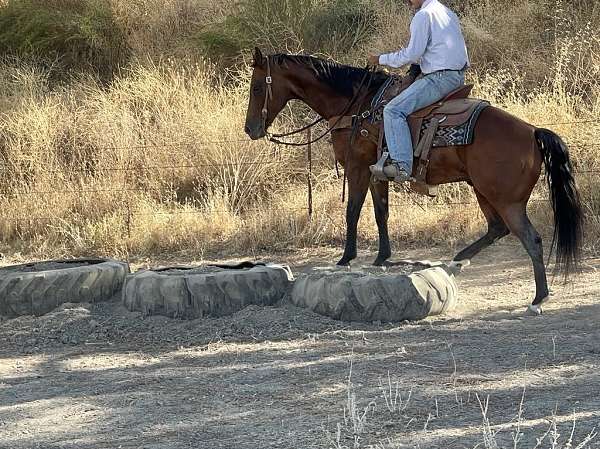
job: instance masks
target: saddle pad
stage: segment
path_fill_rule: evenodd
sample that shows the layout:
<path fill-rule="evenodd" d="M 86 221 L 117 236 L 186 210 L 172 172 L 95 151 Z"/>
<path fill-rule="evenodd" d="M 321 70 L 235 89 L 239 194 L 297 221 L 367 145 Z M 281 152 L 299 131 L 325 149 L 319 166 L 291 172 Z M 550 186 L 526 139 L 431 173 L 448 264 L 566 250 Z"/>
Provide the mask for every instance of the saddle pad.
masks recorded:
<path fill-rule="evenodd" d="M 438 128 L 431 147 L 440 147 L 453 146 L 470 145 L 473 141 L 475 126 L 481 112 L 490 104 L 487 102 L 480 102 L 472 113 L 470 117 L 465 123 L 454 126 L 443 126 L 443 122 Z M 421 127 L 419 140 L 422 138 L 433 117 L 431 117 L 424 120 Z"/>

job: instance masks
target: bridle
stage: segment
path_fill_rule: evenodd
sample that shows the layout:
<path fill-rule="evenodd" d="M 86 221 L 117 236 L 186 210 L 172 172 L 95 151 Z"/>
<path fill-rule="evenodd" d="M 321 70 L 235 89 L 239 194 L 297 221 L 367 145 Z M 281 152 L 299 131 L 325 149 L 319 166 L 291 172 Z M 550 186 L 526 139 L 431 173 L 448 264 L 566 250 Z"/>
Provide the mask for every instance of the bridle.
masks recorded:
<path fill-rule="evenodd" d="M 264 103 L 261 113 L 263 125 L 263 129 L 266 134 L 267 128 L 266 124 L 268 115 L 268 105 L 269 101 L 273 98 L 273 93 L 272 86 L 273 82 L 271 72 L 270 57 L 267 57 L 267 68 L 265 80 L 266 86 L 266 91 Z"/>
<path fill-rule="evenodd" d="M 320 137 L 307 142 L 301 143 L 288 142 L 280 141 L 279 138 L 286 137 L 300 133 L 313 127 L 324 120 L 324 118 L 320 117 L 310 124 L 294 131 L 281 134 L 270 134 L 267 130 L 268 106 L 269 101 L 273 98 L 273 89 L 272 91 L 273 80 L 271 74 L 271 64 L 270 57 L 266 57 L 267 67 L 265 80 L 266 88 L 265 100 L 261 112 L 263 129 L 269 141 L 279 144 L 291 146 L 303 146 L 311 144 L 323 138 L 329 131 L 327 131 Z"/>
<path fill-rule="evenodd" d="M 371 69 L 367 65 L 366 71 L 356 92 L 334 124 L 330 126 L 327 130 L 317 137 L 306 142 L 298 143 L 281 141 L 279 138 L 295 135 L 307 130 L 315 126 L 326 119 L 319 117 L 313 122 L 303 127 L 287 133 L 279 134 L 270 134 L 267 130 L 268 106 L 273 97 L 273 79 L 271 73 L 271 61 L 269 55 L 266 58 L 266 75 L 265 79 L 266 89 L 265 98 L 261 114 L 263 129 L 269 141 L 278 144 L 297 147 L 304 146 L 320 141 L 334 129 L 349 111 L 359 97 L 366 80 L 369 78 L 367 89 L 368 90 L 372 81 L 375 68 Z"/>

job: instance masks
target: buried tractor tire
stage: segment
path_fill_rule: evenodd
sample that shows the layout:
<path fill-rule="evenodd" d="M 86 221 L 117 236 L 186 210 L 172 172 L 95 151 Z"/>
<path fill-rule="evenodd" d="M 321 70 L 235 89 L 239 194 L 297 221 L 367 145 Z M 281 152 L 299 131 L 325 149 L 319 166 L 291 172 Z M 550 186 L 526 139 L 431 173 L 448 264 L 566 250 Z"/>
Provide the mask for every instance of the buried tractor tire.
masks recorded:
<path fill-rule="evenodd" d="M 281 300 L 288 292 L 293 278 L 289 267 L 281 265 L 248 263 L 247 265 L 223 266 L 176 267 L 142 271 L 128 276 L 122 293 L 122 300 L 125 307 L 131 311 L 138 311 L 145 315 L 162 315 L 173 318 L 194 319 L 206 316 L 219 317 L 230 315 L 250 305 L 271 306 Z"/>
<path fill-rule="evenodd" d="M 92 303 L 109 300 L 121 290 L 125 277 L 129 271 L 128 263 L 105 259 L 82 259 L 80 260 L 60 260 L 31 263 L 0 268 L 0 315 L 9 318 L 26 315 L 42 316 L 65 303 Z"/>
<path fill-rule="evenodd" d="M 317 313 L 337 320 L 363 322 L 395 322 L 420 320 L 428 316 L 439 315 L 450 310 L 456 305 L 458 296 L 454 276 L 441 266 L 414 272 L 410 275 L 400 274 L 381 274 L 377 275 L 360 272 L 323 272 L 307 275 L 297 280 L 291 294 L 291 302 L 296 306 L 309 309 Z"/>

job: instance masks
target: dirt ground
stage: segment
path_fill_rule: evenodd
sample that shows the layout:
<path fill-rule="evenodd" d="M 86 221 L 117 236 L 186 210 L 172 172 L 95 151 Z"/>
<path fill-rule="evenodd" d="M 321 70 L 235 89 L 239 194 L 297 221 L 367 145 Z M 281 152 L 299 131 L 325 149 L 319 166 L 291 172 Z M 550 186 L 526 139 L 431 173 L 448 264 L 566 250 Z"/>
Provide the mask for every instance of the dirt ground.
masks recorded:
<path fill-rule="evenodd" d="M 600 437 L 593 438 L 600 425 L 600 259 L 588 260 L 581 275 L 567 286 L 553 282 L 554 296 L 541 317 L 526 317 L 523 313 L 533 294 L 533 279 L 528 259 L 513 239 L 486 251 L 457 279 L 462 303 L 452 314 L 419 322 L 392 325 L 343 323 L 287 306 L 267 308 L 250 307 L 228 318 L 181 321 L 159 317 L 145 318 L 121 308 L 118 299 L 97 305 L 68 305 L 42 318 L 25 317 L 0 323 L 0 448 L 88 449 L 113 448 L 178 449 L 183 448 L 229 449 L 284 448 L 518 448 L 600 447 Z M 340 251 L 331 249 L 275 259 L 299 269 L 334 262 Z M 430 248 L 401 254 L 411 258 L 448 258 L 453 251 Z M 372 260 L 375 255 L 363 252 L 357 267 Z"/>

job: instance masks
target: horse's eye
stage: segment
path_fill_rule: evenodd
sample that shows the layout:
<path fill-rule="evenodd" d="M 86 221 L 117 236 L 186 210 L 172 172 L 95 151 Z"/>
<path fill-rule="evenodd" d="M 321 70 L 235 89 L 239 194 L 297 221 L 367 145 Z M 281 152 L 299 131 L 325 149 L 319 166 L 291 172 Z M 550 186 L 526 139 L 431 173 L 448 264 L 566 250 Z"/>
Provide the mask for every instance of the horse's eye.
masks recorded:
<path fill-rule="evenodd" d="M 252 92 L 257 95 L 261 93 L 263 89 L 262 90 L 262 86 L 259 84 L 255 84 L 252 88 Z"/>

